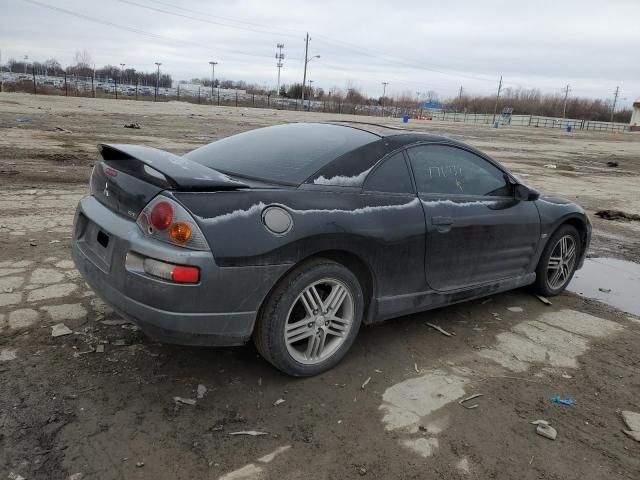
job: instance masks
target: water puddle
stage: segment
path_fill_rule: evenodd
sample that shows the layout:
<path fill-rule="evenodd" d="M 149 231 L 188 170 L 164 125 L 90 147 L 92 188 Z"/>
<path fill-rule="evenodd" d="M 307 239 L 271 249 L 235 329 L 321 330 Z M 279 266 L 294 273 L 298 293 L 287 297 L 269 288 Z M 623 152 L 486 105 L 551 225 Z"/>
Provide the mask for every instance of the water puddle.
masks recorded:
<path fill-rule="evenodd" d="M 629 313 L 640 316 L 640 264 L 628 261 L 609 258 L 587 258 L 582 269 L 576 272 L 573 279 L 566 289 L 570 291 L 589 298 L 597 300 Z"/>

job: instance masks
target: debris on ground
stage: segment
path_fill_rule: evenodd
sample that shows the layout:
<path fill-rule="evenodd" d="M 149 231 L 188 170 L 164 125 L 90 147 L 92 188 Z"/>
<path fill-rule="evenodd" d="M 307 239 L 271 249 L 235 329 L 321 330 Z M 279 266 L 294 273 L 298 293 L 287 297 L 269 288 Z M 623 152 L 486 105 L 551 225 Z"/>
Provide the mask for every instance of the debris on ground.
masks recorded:
<path fill-rule="evenodd" d="M 630 430 L 623 430 L 624 433 L 636 441 L 640 442 L 640 413 L 629 411 L 622 411 L 621 414 L 624 422 Z"/>
<path fill-rule="evenodd" d="M 541 295 L 536 295 L 537 298 L 543 303 L 547 305 L 552 305 L 552 302 L 545 297 Z"/>
<path fill-rule="evenodd" d="M 194 399 L 185 398 L 177 396 L 173 397 L 174 402 L 183 404 L 188 405 L 196 405 L 196 400 Z"/>
<path fill-rule="evenodd" d="M 263 432 L 252 430 L 248 430 L 250 431 L 243 431 L 231 432 L 228 434 L 234 436 L 238 435 L 257 436 L 269 435 L 268 434 L 267 432 Z"/>
<path fill-rule="evenodd" d="M 557 436 L 557 432 L 554 428 L 550 426 L 549 422 L 545 420 L 537 420 L 530 423 L 537 426 L 536 431 L 537 434 L 546 438 L 553 440 L 555 440 Z"/>
<path fill-rule="evenodd" d="M 370 382 L 371 378 L 372 377 L 368 377 L 364 382 L 360 388 L 364 390 L 367 384 Z"/>
<path fill-rule="evenodd" d="M 104 353 L 105 349 L 105 346 L 102 344 L 100 344 L 96 346 L 95 352 L 98 353 Z"/>
<path fill-rule="evenodd" d="M 17 118 L 16 121 L 18 123 L 26 123 L 31 122 L 31 119 L 27 118 Z"/>
<path fill-rule="evenodd" d="M 59 131 L 65 133 L 73 133 L 69 130 L 59 126 L 55 126 L 54 129 L 55 131 Z"/>
<path fill-rule="evenodd" d="M 276 400 L 273 405 L 275 406 L 282 405 L 280 404 L 285 403 L 285 399 L 279 398 L 281 399 Z"/>
<path fill-rule="evenodd" d="M 515 306 L 517 307 L 508 307 L 507 310 L 508 310 L 515 313 L 523 312 L 523 308 L 521 307 Z"/>
<path fill-rule="evenodd" d="M 572 406 L 575 404 L 575 400 L 571 398 L 562 398 L 559 396 L 555 396 L 550 399 L 551 402 L 556 404 L 560 404 L 568 406 Z"/>
<path fill-rule="evenodd" d="M 474 404 L 469 406 L 465 405 L 465 402 L 467 402 L 479 397 L 483 396 L 484 394 L 477 393 L 470 396 L 459 401 L 458 403 L 462 406 L 467 409 L 474 409 L 478 407 L 479 406 L 478 404 Z"/>
<path fill-rule="evenodd" d="M 618 162 L 614 161 L 609 161 L 605 164 L 609 167 L 617 167 L 619 166 Z"/>
<path fill-rule="evenodd" d="M 358 470 L 359 475 L 363 476 L 367 474 L 367 469 L 364 467 L 359 467 Z"/>
<path fill-rule="evenodd" d="M 628 213 L 623 211 L 617 210 L 612 210 L 609 209 L 605 210 L 596 211 L 595 215 L 606 220 L 633 220 L 640 221 L 640 215 L 636 214 Z"/>
<path fill-rule="evenodd" d="M 119 326 L 124 325 L 129 323 L 128 321 L 121 319 L 114 319 L 110 320 L 101 320 L 100 323 L 104 325 L 111 326 Z"/>
<path fill-rule="evenodd" d="M 603 293 L 611 293 L 612 290 L 609 288 L 603 288 L 601 286 L 598 290 Z"/>
<path fill-rule="evenodd" d="M 418 368 L 417 363 L 414 363 L 414 370 L 417 371 L 415 372 L 419 374 L 420 372 Z"/>
<path fill-rule="evenodd" d="M 117 339 L 112 342 L 112 345 L 117 346 L 127 346 L 127 341 L 124 339 Z"/>
<path fill-rule="evenodd" d="M 449 332 L 436 325 L 429 322 L 425 322 L 425 326 L 426 325 L 438 331 L 444 335 L 448 337 L 450 337 L 453 335 L 455 335 L 455 333 Z"/>
<path fill-rule="evenodd" d="M 568 379 L 572 379 L 573 378 L 572 375 L 570 375 L 565 372 L 566 373 L 561 374 L 562 378 Z"/>
<path fill-rule="evenodd" d="M 10 472 L 8 476 L 8 479 L 11 480 L 26 480 L 25 477 L 13 472 Z"/>
<path fill-rule="evenodd" d="M 32 246 L 36 246 L 38 245 L 36 240 L 34 239 L 30 239 L 29 241 L 29 245 Z"/>
<path fill-rule="evenodd" d="M 129 123 L 124 125 L 124 128 L 136 129 L 140 129 L 142 127 L 137 123 Z"/>
<path fill-rule="evenodd" d="M 138 468 L 144 467 L 145 463 L 144 465 L 144 462 L 136 462 L 135 466 Z"/>
<path fill-rule="evenodd" d="M 553 164 L 545 164 L 544 166 L 545 168 L 556 169 L 557 167 L 557 165 Z"/>
<path fill-rule="evenodd" d="M 202 399 L 206 393 L 207 392 L 207 388 L 203 384 L 199 384 L 197 387 L 197 397 L 198 399 Z"/>
<path fill-rule="evenodd" d="M 57 324 L 52 326 L 51 328 L 52 330 L 51 335 L 52 337 L 56 337 L 73 334 L 72 330 L 67 327 L 64 323 L 59 323 Z"/>
<path fill-rule="evenodd" d="M 80 480 L 83 478 L 83 474 L 79 472 L 77 473 L 75 473 L 69 476 L 67 480 Z"/>

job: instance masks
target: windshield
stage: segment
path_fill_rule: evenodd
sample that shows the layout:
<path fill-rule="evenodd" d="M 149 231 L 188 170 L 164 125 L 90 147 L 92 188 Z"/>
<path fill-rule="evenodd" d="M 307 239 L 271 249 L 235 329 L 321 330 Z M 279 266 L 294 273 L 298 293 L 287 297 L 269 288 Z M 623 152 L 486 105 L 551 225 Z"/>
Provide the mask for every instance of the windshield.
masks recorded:
<path fill-rule="evenodd" d="M 298 185 L 328 163 L 340 156 L 363 145 L 379 140 L 379 136 L 354 128 L 329 124 L 294 123 L 257 129 L 223 139 L 197 149 L 185 155 L 191 160 L 229 175 L 252 178 L 281 183 Z"/>

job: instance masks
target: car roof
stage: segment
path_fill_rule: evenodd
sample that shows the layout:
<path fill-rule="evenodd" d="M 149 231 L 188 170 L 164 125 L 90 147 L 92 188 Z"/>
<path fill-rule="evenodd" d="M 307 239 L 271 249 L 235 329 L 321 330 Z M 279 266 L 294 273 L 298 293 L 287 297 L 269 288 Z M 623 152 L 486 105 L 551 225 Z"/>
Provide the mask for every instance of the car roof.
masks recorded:
<path fill-rule="evenodd" d="M 378 124 L 373 122 L 351 121 L 330 121 L 322 123 L 330 123 L 336 125 L 359 129 L 379 136 L 382 138 L 394 137 L 395 143 L 400 144 L 409 144 L 422 141 L 427 142 L 445 142 L 463 145 L 463 143 L 452 139 L 446 136 L 423 132 L 419 132 L 414 130 L 394 126 Z"/>

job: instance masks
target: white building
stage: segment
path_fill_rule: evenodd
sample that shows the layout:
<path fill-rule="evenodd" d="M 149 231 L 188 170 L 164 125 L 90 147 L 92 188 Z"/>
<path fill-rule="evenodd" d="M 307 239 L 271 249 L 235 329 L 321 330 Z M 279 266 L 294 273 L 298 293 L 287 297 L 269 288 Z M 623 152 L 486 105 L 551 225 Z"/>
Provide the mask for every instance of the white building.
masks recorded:
<path fill-rule="evenodd" d="M 631 119 L 630 124 L 630 131 L 640 131 L 640 97 L 633 104 L 633 110 Z"/>

